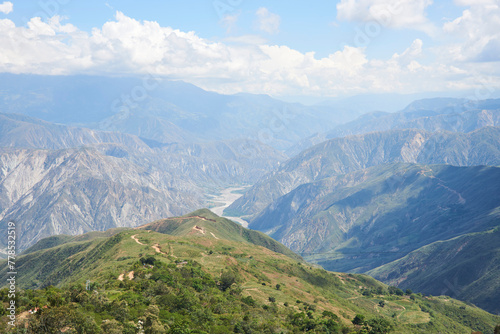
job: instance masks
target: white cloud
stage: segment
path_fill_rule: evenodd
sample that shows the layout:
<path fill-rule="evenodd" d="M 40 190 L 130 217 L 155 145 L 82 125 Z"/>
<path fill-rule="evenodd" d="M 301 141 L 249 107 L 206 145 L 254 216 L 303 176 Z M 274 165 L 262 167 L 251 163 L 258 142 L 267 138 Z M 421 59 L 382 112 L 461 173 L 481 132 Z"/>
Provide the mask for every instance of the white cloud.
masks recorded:
<path fill-rule="evenodd" d="M 362 22 L 376 22 L 384 27 L 393 28 L 408 28 L 420 30 L 431 33 L 434 28 L 427 18 L 425 12 L 426 8 L 432 4 L 433 0 L 400 0 L 396 1 L 392 0 L 342 0 L 337 5 L 337 18 L 340 20 Z"/>
<path fill-rule="evenodd" d="M 18 27 L 9 19 L 0 20 L 0 72 L 48 74 L 99 74 L 103 75 L 130 74 L 150 74 L 188 81 L 203 88 L 224 93 L 248 92 L 290 96 L 295 95 L 333 96 L 369 92 L 395 92 L 404 93 L 472 87 L 479 84 L 477 78 L 484 82 L 486 76 L 491 76 L 490 84 L 499 86 L 499 70 L 485 64 L 453 63 L 449 58 L 439 63 L 420 63 L 425 57 L 426 50 L 421 40 L 416 38 L 407 48 L 387 59 L 368 59 L 365 48 L 349 46 L 320 59 L 313 52 L 303 53 L 287 46 L 269 45 L 264 39 L 254 36 L 246 36 L 230 38 L 217 42 L 201 38 L 193 32 L 184 32 L 149 21 L 140 22 L 117 11 L 114 21 L 106 22 L 101 28 L 94 28 L 90 34 L 82 31 L 70 24 L 63 24 L 60 17 L 54 17 L 47 21 L 36 18 L 31 19 L 26 27 Z M 491 43 L 490 52 L 495 51 L 498 44 Z"/>
<path fill-rule="evenodd" d="M 413 63 L 413 66 L 416 66 L 415 61 L 415 59 L 420 57 L 422 54 L 422 48 L 423 44 L 422 40 L 418 39 L 417 39 L 415 40 L 414 40 L 411 46 L 407 49 L 400 55 L 396 53 L 391 59 L 398 62 L 399 64 L 404 65 L 408 65 L 412 63 Z"/>
<path fill-rule="evenodd" d="M 498 4 L 498 0 L 454 0 L 455 4 L 459 6 L 468 6 L 487 5 L 493 5 Z"/>
<path fill-rule="evenodd" d="M 460 0 L 455 2 L 462 5 L 470 6 L 470 8 L 464 10 L 461 16 L 450 22 L 445 23 L 443 27 L 443 32 L 448 35 L 454 36 L 460 41 L 443 48 L 446 57 L 458 61 L 500 61 L 500 2 L 491 0 L 474 1 L 468 0 Z"/>
<path fill-rule="evenodd" d="M 4 1 L 1 5 L 0 3 L 0 13 L 8 14 L 12 12 L 13 10 L 13 3 L 8 1 Z"/>
<path fill-rule="evenodd" d="M 279 28 L 281 21 L 281 19 L 279 15 L 272 13 L 265 7 L 262 7 L 257 10 L 256 14 L 257 18 L 256 25 L 257 29 L 266 32 L 270 34 L 275 34 L 279 32 Z"/>

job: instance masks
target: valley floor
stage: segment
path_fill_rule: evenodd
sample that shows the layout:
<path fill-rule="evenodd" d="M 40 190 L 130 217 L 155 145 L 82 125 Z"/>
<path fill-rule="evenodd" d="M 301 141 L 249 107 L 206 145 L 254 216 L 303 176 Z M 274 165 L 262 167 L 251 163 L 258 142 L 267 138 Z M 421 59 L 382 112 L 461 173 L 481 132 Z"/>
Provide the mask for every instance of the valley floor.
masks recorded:
<path fill-rule="evenodd" d="M 221 217 L 224 217 L 238 223 L 244 227 L 248 227 L 248 222 L 240 217 L 231 217 L 223 215 L 223 211 L 243 195 L 241 191 L 250 187 L 246 186 L 244 187 L 233 187 L 227 188 L 221 191 L 220 195 L 214 196 L 212 200 L 217 206 L 210 208 L 211 211 Z"/>

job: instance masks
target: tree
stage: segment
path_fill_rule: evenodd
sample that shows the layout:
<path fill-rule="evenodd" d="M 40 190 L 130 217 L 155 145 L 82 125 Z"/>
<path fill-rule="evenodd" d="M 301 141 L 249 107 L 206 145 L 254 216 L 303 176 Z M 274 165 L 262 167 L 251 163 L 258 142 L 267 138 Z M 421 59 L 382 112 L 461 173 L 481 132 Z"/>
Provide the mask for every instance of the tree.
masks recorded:
<path fill-rule="evenodd" d="M 231 287 L 232 284 L 236 282 L 236 278 L 235 274 L 231 271 L 229 270 L 225 270 L 221 275 L 221 277 L 219 287 L 222 291 L 226 291 L 227 289 Z"/>
<path fill-rule="evenodd" d="M 406 289 L 405 293 L 407 294 L 405 295 L 412 295 L 413 291 L 410 289 Z"/>
<path fill-rule="evenodd" d="M 497 325 L 494 330 L 494 334 L 500 334 L 500 325 Z"/>
<path fill-rule="evenodd" d="M 382 307 L 386 306 L 385 305 L 385 300 L 384 302 L 383 300 L 379 302 L 379 306 Z"/>
<path fill-rule="evenodd" d="M 352 321 L 353 324 L 356 325 L 363 325 L 365 322 L 365 316 L 360 314 L 357 314 L 353 320 Z"/>

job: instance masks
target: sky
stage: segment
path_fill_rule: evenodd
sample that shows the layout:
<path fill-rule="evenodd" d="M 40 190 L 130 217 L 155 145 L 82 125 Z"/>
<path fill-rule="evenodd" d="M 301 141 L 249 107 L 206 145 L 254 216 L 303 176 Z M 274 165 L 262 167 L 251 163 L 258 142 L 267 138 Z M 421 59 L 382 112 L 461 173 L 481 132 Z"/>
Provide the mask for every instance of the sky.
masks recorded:
<path fill-rule="evenodd" d="M 112 76 L 155 76 L 190 82 L 205 89 L 227 94 L 242 92 L 279 96 L 328 97 L 354 96 L 358 94 L 447 92 L 481 100 L 500 93 L 500 0 L 328 0 L 299 1 L 257 0 L 146 0 L 142 1 L 122 0 L 32 0 L 0 1 L 0 72 L 58 75 L 82 74 Z"/>

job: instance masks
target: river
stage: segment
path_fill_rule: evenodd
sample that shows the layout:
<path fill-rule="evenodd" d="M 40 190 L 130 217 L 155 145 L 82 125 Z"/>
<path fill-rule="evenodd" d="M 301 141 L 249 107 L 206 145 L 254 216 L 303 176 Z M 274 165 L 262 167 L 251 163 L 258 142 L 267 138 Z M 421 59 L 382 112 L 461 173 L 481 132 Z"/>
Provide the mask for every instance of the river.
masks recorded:
<path fill-rule="evenodd" d="M 211 211 L 219 216 L 229 219 L 240 224 L 245 227 L 248 227 L 248 222 L 239 217 L 235 217 L 223 216 L 223 211 L 230 205 L 235 201 L 243 195 L 239 193 L 233 193 L 236 191 L 240 191 L 246 189 L 246 187 L 233 187 L 231 188 L 227 188 L 222 191 L 221 194 L 212 198 L 212 202 L 221 203 L 221 205 L 214 207 L 210 209 Z"/>

